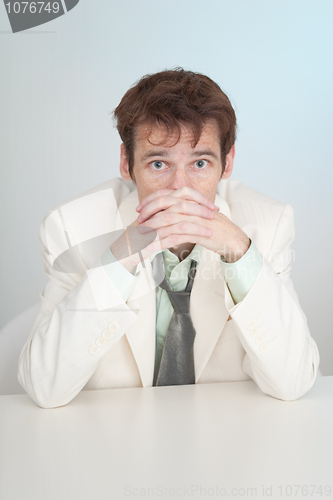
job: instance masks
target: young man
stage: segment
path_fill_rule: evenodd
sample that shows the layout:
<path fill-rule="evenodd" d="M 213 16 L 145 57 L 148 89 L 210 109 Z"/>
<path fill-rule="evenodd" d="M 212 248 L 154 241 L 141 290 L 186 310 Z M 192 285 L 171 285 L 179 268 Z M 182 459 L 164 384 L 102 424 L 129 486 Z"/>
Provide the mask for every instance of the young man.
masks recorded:
<path fill-rule="evenodd" d="M 146 76 L 127 92 L 114 112 L 122 142 L 120 169 L 122 178 L 109 181 L 50 210 L 43 221 L 40 234 L 44 267 L 49 279 L 41 298 L 40 310 L 19 361 L 19 381 L 36 403 L 44 408 L 65 405 L 82 389 L 94 389 L 234 381 L 253 379 L 263 392 L 279 399 L 290 400 L 301 397 L 314 383 L 319 362 L 318 350 L 309 332 L 290 279 L 291 245 L 294 231 L 292 209 L 230 178 L 234 162 L 236 117 L 229 100 L 216 83 L 206 76 L 178 69 Z"/>

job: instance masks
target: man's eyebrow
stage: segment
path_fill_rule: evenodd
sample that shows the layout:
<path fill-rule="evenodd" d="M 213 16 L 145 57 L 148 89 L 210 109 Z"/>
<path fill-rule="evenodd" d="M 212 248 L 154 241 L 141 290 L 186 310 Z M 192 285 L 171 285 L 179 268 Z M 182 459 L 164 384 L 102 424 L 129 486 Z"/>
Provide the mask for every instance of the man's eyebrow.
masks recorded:
<path fill-rule="evenodd" d="M 142 158 L 141 156 L 141 161 L 144 161 L 152 157 L 165 157 L 169 155 L 169 150 L 149 150 Z"/>
<path fill-rule="evenodd" d="M 151 150 L 146 153 L 141 159 L 141 161 L 144 161 L 152 157 L 165 157 L 169 156 L 171 150 L 167 149 L 163 149 L 165 150 Z M 191 153 L 192 158 L 193 157 L 210 156 L 218 160 L 219 158 L 218 156 L 212 149 L 209 148 L 202 150 L 196 150 Z"/>
<path fill-rule="evenodd" d="M 196 150 L 192 152 L 191 156 L 210 156 L 216 159 L 217 160 L 219 159 L 218 155 L 211 149 L 207 148 L 209 149 L 200 150 Z"/>

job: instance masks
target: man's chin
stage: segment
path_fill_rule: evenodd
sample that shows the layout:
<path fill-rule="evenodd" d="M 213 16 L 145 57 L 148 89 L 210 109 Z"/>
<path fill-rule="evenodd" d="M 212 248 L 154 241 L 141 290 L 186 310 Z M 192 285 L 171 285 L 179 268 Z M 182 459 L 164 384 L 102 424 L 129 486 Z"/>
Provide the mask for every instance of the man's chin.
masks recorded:
<path fill-rule="evenodd" d="M 171 247 L 168 249 L 178 257 L 180 261 L 184 260 L 191 252 L 193 249 L 195 245 L 192 243 L 185 243 L 183 244 L 172 247 Z"/>

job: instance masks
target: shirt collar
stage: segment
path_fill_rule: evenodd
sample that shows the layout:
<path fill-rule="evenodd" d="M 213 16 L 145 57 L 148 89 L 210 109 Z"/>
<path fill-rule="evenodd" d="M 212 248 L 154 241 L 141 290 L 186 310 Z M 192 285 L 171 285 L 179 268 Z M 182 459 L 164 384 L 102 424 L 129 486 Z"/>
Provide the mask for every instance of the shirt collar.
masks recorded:
<path fill-rule="evenodd" d="M 168 249 L 163 249 L 165 250 L 159 250 L 153 253 L 150 257 L 150 261 L 152 262 L 152 261 L 156 255 L 162 252 L 163 252 L 163 257 L 176 265 L 180 262 L 178 257 Z M 183 261 L 191 260 L 195 260 L 199 265 L 202 250 L 202 246 L 195 244 L 191 252 L 190 253 Z"/>
<path fill-rule="evenodd" d="M 169 281 L 175 291 L 178 291 L 184 287 L 184 279 L 185 281 L 185 285 L 188 278 L 188 274 L 191 263 L 191 260 L 195 260 L 199 264 L 202 248 L 201 246 L 196 244 L 193 248 L 189 255 L 184 259 L 181 262 L 178 257 L 168 249 L 160 250 L 156 252 L 150 257 L 151 261 L 158 254 L 162 252 L 163 256 L 163 266 L 165 275 Z"/>

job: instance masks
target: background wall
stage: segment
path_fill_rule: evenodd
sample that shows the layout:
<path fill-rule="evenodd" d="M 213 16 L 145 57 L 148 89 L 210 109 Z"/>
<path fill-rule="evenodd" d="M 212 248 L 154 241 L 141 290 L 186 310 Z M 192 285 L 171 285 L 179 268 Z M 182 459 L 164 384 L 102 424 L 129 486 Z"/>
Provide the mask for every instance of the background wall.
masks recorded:
<path fill-rule="evenodd" d="M 322 0 L 180 0 L 81 0 L 73 10 L 52 22 L 20 33 L 12 34 L 4 5 L 0 5 L 0 79 L 1 251 L 1 326 L 38 300 L 45 283 L 41 262 L 38 237 L 39 224 L 47 210 L 56 204 L 118 174 L 119 140 L 109 115 L 127 89 L 144 74 L 177 66 L 205 73 L 220 84 L 230 97 L 238 116 L 239 127 L 234 177 L 294 207 L 296 227 L 293 279 L 312 332 L 321 352 L 323 374 L 333 375 L 332 288 L 333 279 L 332 258 L 332 174 L 333 2 Z"/>

